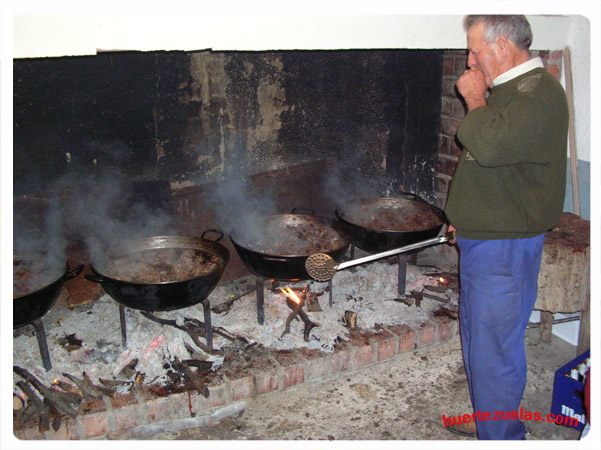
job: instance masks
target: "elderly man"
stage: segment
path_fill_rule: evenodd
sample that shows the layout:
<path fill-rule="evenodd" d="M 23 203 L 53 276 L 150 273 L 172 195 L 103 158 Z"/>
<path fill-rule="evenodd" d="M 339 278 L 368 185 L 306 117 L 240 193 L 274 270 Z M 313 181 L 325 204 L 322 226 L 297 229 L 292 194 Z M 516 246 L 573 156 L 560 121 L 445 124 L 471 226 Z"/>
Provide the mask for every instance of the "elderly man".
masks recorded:
<path fill-rule="evenodd" d="M 564 200 L 567 144 L 568 109 L 564 89 L 544 68 L 540 58 L 529 59 L 529 49 L 532 39 L 530 25 L 524 16 L 467 16 L 464 21 L 468 46 L 468 68 L 455 84 L 467 107 L 467 114 L 457 132 L 463 151 L 452 182 L 445 211 L 450 222 L 450 230 L 455 230 L 460 256 L 460 329 L 464 363 L 479 439 L 525 439 L 525 425 L 514 416 L 508 420 L 495 420 L 495 411 L 518 412 L 526 381 L 525 331 L 537 294 L 537 283 L 545 232 L 558 223 Z M 469 432 L 466 428 L 455 427 L 454 431 Z"/>

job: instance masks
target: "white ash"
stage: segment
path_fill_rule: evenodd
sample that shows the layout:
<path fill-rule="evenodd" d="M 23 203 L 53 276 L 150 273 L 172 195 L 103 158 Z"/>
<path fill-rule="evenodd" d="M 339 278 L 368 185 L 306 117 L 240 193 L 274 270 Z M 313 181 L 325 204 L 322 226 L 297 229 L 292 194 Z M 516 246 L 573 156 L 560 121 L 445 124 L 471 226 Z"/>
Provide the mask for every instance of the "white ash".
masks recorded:
<path fill-rule="evenodd" d="M 330 309 L 328 291 L 318 298 L 322 312 L 306 312 L 310 319 L 320 325 L 311 331 L 309 342 L 305 342 L 303 337 L 304 323 L 299 319 L 292 322 L 289 333 L 282 336 L 286 319 L 291 312 L 282 293 L 268 289 L 266 284 L 264 303 L 265 319 L 263 326 L 258 324 L 256 318 L 256 292 L 249 293 L 235 302 L 228 313 L 220 315 L 214 315 L 212 324 L 224 327 L 231 333 L 244 336 L 248 339 L 268 347 L 279 349 L 287 349 L 305 347 L 332 353 L 338 337 L 347 340 L 350 332 L 343 322 L 345 310 L 357 312 L 357 326 L 363 329 L 372 329 L 376 324 L 391 325 L 423 321 L 436 309 L 440 307 L 441 303 L 430 299 L 422 300 L 421 309 L 395 301 L 399 296 L 397 291 L 398 281 L 398 265 L 376 262 L 371 264 L 337 272 L 333 280 L 333 305 Z M 405 293 L 415 290 L 421 291 L 425 285 L 437 285 L 437 277 L 429 275 L 437 269 L 418 267 L 408 264 L 407 269 Z M 312 292 L 317 293 L 323 292 L 327 287 L 327 283 L 305 281 L 287 285 L 292 287 L 301 288 L 309 284 Z M 457 294 L 448 289 L 446 293 L 452 305 L 457 302 Z"/>
<path fill-rule="evenodd" d="M 55 378 L 64 379 L 64 371 L 81 379 L 83 371 L 95 382 L 100 378 L 124 380 L 119 374 L 122 368 L 135 358 L 139 360 L 135 370 L 145 374 L 145 382 L 158 381 L 166 381 L 163 364 L 176 356 L 182 359 L 191 359 L 184 343 L 197 348 L 187 333 L 170 326 L 163 326 L 144 317 L 137 311 L 126 308 L 127 336 L 127 349 L 122 348 L 121 340 L 118 303 L 106 294 L 91 305 L 78 306 L 72 311 L 65 308 L 54 308 L 43 319 L 45 326 L 52 367 L 48 373 L 43 367 L 36 339 L 31 333 L 22 334 L 13 340 L 13 352 L 14 364 L 26 368 L 40 379 L 49 382 Z M 81 348 L 69 352 L 59 344 L 60 339 L 72 334 L 83 341 Z M 214 362 L 214 366 L 221 365 L 223 358 L 217 355 L 206 354 L 206 359 Z M 173 319 L 177 318 L 172 313 L 155 313 L 164 318 Z M 16 382 L 21 378 L 15 376 Z"/>
<path fill-rule="evenodd" d="M 62 374 L 67 373 L 79 377 L 85 372 L 95 383 L 100 378 L 123 379 L 118 372 L 135 357 L 139 360 L 136 370 L 145 374 L 145 382 L 166 383 L 165 359 L 189 359 L 190 355 L 185 347 L 184 342 L 205 356 L 185 332 L 170 326 L 163 326 L 148 319 L 135 310 L 126 308 L 128 348 L 123 350 L 121 343 L 118 302 L 105 295 L 91 305 L 81 305 L 72 310 L 62 307 L 55 307 L 43 318 L 53 368 L 48 372 L 43 368 L 36 339 L 29 330 L 16 336 L 13 343 L 14 364 L 26 368 L 48 385 L 55 377 L 67 381 Z M 338 338 L 348 340 L 349 332 L 342 322 L 346 310 L 357 312 L 357 326 L 363 329 L 371 329 L 376 325 L 413 324 L 425 319 L 442 304 L 424 297 L 420 309 L 392 300 L 399 297 L 397 291 L 398 278 L 397 265 L 384 262 L 376 262 L 338 272 L 333 279 L 333 307 L 329 307 L 329 292 L 318 297 L 322 312 L 306 312 L 310 319 L 320 325 L 311 331 L 309 343 L 303 340 L 304 323 L 300 320 L 293 320 L 288 335 L 282 336 L 286 319 L 291 312 L 282 293 L 268 289 L 269 282 L 265 284 L 265 320 L 263 326 L 257 323 L 256 296 L 254 289 L 234 302 L 228 313 L 212 313 L 212 325 L 267 347 L 278 349 L 288 349 L 304 347 L 331 352 Z M 414 290 L 421 291 L 425 285 L 436 285 L 435 268 L 418 267 L 407 264 L 406 293 Z M 183 318 L 196 318 L 203 321 L 203 309 L 200 305 L 174 311 L 154 313 L 159 317 L 183 323 Z M 80 349 L 69 352 L 57 342 L 71 333 L 84 342 Z M 220 285 L 210 296 L 212 305 L 224 303 L 232 295 Z M 314 293 L 324 292 L 329 284 L 306 281 L 287 285 L 300 288 L 308 284 Z M 214 333 L 214 348 L 221 348 L 230 342 Z M 223 356 L 206 354 L 206 359 L 214 362 L 214 368 L 222 364 Z M 454 305 L 457 301 L 457 294 L 447 289 L 446 294 Z M 248 284 L 242 292 L 249 291 Z M 21 379 L 15 375 L 15 382 Z"/>

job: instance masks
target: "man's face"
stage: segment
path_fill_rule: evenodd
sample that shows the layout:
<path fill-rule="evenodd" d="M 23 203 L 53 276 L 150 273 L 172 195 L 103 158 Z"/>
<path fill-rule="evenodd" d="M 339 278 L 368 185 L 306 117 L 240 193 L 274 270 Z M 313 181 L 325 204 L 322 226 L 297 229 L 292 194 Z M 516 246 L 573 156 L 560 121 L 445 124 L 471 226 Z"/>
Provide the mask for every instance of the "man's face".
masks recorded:
<path fill-rule="evenodd" d="M 480 69 L 483 74 L 488 87 L 492 89 L 493 81 L 502 72 L 496 43 L 488 43 L 484 37 L 484 23 L 481 22 L 474 25 L 468 30 L 467 37 L 467 42 L 469 54 L 468 57 L 468 67 Z"/>

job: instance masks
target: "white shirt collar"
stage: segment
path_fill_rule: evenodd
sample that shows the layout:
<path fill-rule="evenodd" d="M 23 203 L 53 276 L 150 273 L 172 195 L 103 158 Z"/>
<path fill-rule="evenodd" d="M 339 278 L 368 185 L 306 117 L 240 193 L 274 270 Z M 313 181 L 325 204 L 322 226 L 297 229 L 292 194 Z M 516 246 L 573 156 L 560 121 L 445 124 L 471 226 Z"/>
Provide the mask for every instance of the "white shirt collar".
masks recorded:
<path fill-rule="evenodd" d="M 493 86 L 497 86 L 519 76 L 536 68 L 543 68 L 544 66 L 542 61 L 540 57 L 535 57 L 503 73 L 493 80 Z"/>

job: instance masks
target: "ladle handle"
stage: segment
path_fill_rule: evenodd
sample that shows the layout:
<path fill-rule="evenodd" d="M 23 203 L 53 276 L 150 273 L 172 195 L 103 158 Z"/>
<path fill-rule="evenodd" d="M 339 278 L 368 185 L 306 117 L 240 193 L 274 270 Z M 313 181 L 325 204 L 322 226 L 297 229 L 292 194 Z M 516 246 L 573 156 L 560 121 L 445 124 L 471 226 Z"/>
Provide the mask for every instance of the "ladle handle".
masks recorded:
<path fill-rule="evenodd" d="M 395 249 L 367 256 L 342 263 L 336 266 L 336 271 L 357 265 L 363 264 L 369 262 L 383 258 L 403 253 L 428 246 L 446 242 L 452 239 L 452 235 L 448 233 L 444 235 Z"/>

